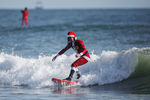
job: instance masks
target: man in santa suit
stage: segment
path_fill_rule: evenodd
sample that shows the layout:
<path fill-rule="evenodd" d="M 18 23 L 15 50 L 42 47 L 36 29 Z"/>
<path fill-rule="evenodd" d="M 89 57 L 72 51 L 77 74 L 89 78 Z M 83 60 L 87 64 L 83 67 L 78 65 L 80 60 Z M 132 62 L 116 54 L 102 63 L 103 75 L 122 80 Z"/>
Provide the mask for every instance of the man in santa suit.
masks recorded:
<path fill-rule="evenodd" d="M 87 63 L 90 58 L 90 56 L 87 50 L 86 49 L 84 44 L 82 40 L 77 39 L 76 34 L 75 36 L 75 32 L 70 31 L 69 33 L 68 31 L 68 43 L 65 48 L 62 49 L 52 60 L 52 61 L 56 61 L 54 60 L 60 55 L 61 55 L 69 49 L 72 48 L 74 51 L 75 49 L 76 55 L 75 55 L 78 59 L 74 62 L 73 62 L 71 66 L 71 70 L 69 75 L 70 76 L 65 79 L 66 80 L 67 80 L 71 81 L 73 77 L 73 75 L 76 71 L 77 75 L 77 79 L 79 79 L 81 76 L 79 72 L 77 67 L 82 65 L 86 63 Z"/>
<path fill-rule="evenodd" d="M 21 11 L 23 16 L 22 19 L 22 26 L 24 26 L 24 21 L 27 27 L 28 25 L 28 13 L 29 13 L 26 7 L 25 9 Z"/>

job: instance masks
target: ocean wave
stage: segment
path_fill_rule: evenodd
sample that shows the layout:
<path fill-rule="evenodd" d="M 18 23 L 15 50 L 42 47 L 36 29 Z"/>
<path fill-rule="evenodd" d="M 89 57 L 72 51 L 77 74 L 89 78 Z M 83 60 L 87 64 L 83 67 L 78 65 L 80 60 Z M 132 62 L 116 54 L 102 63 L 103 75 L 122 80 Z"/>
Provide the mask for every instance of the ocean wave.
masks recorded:
<path fill-rule="evenodd" d="M 62 24 L 57 24 L 41 25 L 37 25 L 29 26 L 28 28 L 15 26 L 8 26 L 6 27 L 0 26 L 0 31 L 3 32 L 13 31 L 12 32 L 20 31 L 18 32 L 26 30 L 35 32 L 36 30 L 36 32 L 39 31 L 65 31 L 67 29 L 74 29 L 79 31 L 80 29 L 80 31 L 87 30 L 93 30 L 91 31 L 99 30 L 103 30 L 101 29 L 105 30 L 112 29 L 110 30 L 123 29 L 133 29 L 150 28 L 150 25 L 148 24 L 87 24 L 89 25 L 85 24 L 69 24 L 66 23 Z"/>
<path fill-rule="evenodd" d="M 134 78 L 143 77 L 150 76 L 150 61 L 149 63 L 150 59 L 150 48 L 141 48 L 143 49 L 139 49 L 138 52 L 138 63 L 136 65 L 135 71 L 131 74 L 129 78 Z"/>
<path fill-rule="evenodd" d="M 138 56 L 137 49 L 135 48 L 133 48 L 126 51 L 123 51 L 119 53 L 120 52 L 110 51 L 104 51 L 100 54 L 99 58 L 100 57 L 96 62 L 89 65 L 88 66 L 90 70 L 89 69 L 89 73 L 84 73 L 86 74 L 82 77 L 82 81 L 81 83 L 85 85 L 89 85 L 96 84 L 100 85 L 112 83 L 116 82 L 121 81 L 129 77 L 132 72 L 134 72 L 135 67 L 138 61 Z"/>
<path fill-rule="evenodd" d="M 143 77 L 147 75 L 149 75 L 149 58 L 148 54 L 144 53 L 146 52 L 148 53 L 150 49 L 148 48 L 132 48 L 132 49 L 121 51 L 123 52 L 109 51 L 103 51 L 99 54 L 100 55 L 91 53 L 91 60 L 86 64 L 82 66 L 79 66 L 79 70 L 81 71 L 82 75 L 81 79 L 79 81 L 82 86 L 85 86 L 97 84 L 100 85 L 113 83 L 121 81 L 127 79 L 132 78 Z M 55 62 L 50 61 L 54 55 L 50 56 L 51 57 L 45 56 L 39 56 L 38 59 L 32 58 L 24 58 L 17 56 L 12 55 L 1 52 L 0 55 L 0 84 L 5 85 L 3 84 L 18 85 L 26 85 L 32 87 L 39 87 L 52 86 L 54 85 L 52 81 L 51 80 L 52 77 L 62 78 L 62 79 L 67 77 L 70 71 L 70 66 L 73 61 L 76 60 L 74 54 L 70 55 L 63 55 L 57 58 Z"/>

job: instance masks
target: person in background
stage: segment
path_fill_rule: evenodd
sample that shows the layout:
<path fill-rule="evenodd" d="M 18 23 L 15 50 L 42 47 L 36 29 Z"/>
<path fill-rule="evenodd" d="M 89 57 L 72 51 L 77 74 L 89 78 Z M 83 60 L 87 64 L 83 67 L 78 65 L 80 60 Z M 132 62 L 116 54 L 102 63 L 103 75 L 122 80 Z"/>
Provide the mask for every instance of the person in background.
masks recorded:
<path fill-rule="evenodd" d="M 23 16 L 22 19 L 22 25 L 23 27 L 25 22 L 26 26 L 28 26 L 28 15 L 29 13 L 27 8 L 23 9 L 25 10 L 21 10 Z"/>
<path fill-rule="evenodd" d="M 79 58 L 74 62 L 73 62 L 71 66 L 71 70 L 69 75 L 70 76 L 63 80 L 67 80 L 71 81 L 73 77 L 74 72 L 78 73 L 77 74 L 77 79 L 81 78 L 79 77 L 81 76 L 77 67 L 82 65 L 88 62 L 90 58 L 90 56 L 87 50 L 86 49 L 84 44 L 82 40 L 77 39 L 76 34 L 75 36 L 75 32 L 70 31 L 69 33 L 68 31 L 68 43 L 65 48 L 62 49 L 52 60 L 52 61 L 56 61 L 54 60 L 60 55 L 61 55 L 69 49 L 72 48 L 76 53 L 75 57 Z"/>

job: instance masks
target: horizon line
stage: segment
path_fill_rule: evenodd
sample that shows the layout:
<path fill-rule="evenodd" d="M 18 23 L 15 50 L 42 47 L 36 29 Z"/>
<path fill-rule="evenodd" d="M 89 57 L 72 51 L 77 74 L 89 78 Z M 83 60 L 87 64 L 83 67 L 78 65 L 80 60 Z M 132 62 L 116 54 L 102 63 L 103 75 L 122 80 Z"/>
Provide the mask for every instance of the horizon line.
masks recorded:
<path fill-rule="evenodd" d="M 115 7 L 110 8 L 112 7 L 100 8 L 33 8 L 27 7 L 28 9 L 33 10 L 39 10 L 37 9 L 42 10 L 73 10 L 82 9 L 80 10 L 84 9 L 82 10 L 90 9 L 88 10 L 93 9 L 150 9 L 150 7 L 131 7 L 127 8 L 123 7 L 125 8 L 122 7 L 118 8 L 120 7 L 113 8 Z M 26 7 L 22 8 L 0 8 L 0 10 L 20 10 L 25 8 Z"/>

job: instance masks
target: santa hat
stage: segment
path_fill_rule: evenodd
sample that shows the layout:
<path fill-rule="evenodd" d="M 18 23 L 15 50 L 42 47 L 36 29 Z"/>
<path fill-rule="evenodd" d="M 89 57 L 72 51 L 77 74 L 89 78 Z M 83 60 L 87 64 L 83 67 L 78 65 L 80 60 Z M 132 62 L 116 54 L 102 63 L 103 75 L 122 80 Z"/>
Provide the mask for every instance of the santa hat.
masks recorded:
<path fill-rule="evenodd" d="M 67 33 L 69 34 L 66 36 L 70 37 L 74 37 L 76 41 L 77 38 L 75 34 L 76 33 L 71 31 Z"/>

